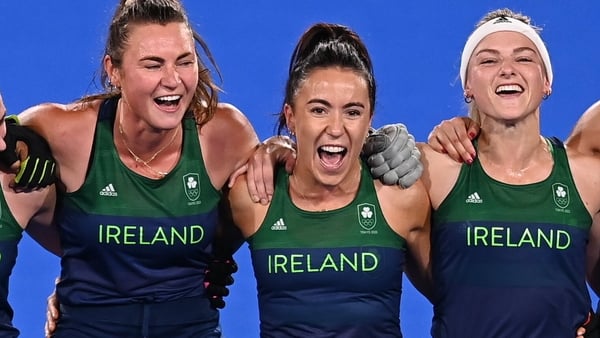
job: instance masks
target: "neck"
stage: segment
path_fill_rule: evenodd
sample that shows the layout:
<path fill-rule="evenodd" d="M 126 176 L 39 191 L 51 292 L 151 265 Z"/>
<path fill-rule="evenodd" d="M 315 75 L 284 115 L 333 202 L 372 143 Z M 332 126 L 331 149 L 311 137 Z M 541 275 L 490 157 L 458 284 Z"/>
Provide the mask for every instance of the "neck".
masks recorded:
<path fill-rule="evenodd" d="M 361 167 L 352 170 L 348 173 L 347 178 L 337 184 L 328 185 L 321 182 L 308 171 L 296 170 L 290 175 L 289 188 L 289 193 L 293 201 L 299 208 L 312 211 L 323 211 L 337 209 L 349 204 L 355 197 L 358 191 L 360 184 Z"/>
<path fill-rule="evenodd" d="M 141 133 L 137 132 L 136 137 L 130 138 L 126 132 L 123 123 L 123 113 L 121 109 L 118 121 L 118 134 L 122 142 L 121 143 L 133 160 L 135 168 L 140 168 L 153 177 L 164 178 L 174 166 L 173 162 L 166 161 L 172 157 L 172 150 L 170 153 L 167 149 L 171 147 L 179 134 L 180 125 L 173 130 L 169 130 L 159 134 L 158 141 L 154 147 L 150 142 L 146 143 L 150 145 L 144 147 L 144 151 L 134 150 L 132 144 L 140 144 Z M 162 135 L 172 135 L 166 138 Z M 164 170 L 165 166 L 169 170 Z M 160 155 L 164 158 L 159 159 Z"/>
<path fill-rule="evenodd" d="M 483 132 L 479 139 L 478 150 L 479 161 L 489 175 L 507 183 L 529 183 L 538 181 L 547 177 L 552 167 L 553 161 L 549 146 L 544 138 L 538 134 L 532 134 L 521 137 L 486 137 Z"/>
<path fill-rule="evenodd" d="M 519 164 L 527 164 L 541 155 L 547 155 L 549 150 L 545 139 L 537 133 L 520 134 L 514 133 L 492 134 L 483 131 L 478 139 L 478 152 L 479 156 L 495 162 L 519 166 Z"/>

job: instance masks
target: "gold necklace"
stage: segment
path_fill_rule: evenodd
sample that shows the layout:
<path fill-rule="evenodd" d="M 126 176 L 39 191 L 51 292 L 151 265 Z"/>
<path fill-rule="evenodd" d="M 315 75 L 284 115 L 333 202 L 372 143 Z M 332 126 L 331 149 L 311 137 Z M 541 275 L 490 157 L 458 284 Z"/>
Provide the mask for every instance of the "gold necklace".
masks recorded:
<path fill-rule="evenodd" d="M 157 156 L 159 154 L 172 144 L 175 138 L 179 134 L 179 129 L 178 127 L 169 142 L 153 154 L 148 160 L 144 160 L 137 155 L 133 151 L 128 144 L 126 140 L 126 136 L 123 130 L 121 121 L 119 121 L 119 132 L 123 141 L 123 143 L 130 154 L 136 163 L 141 163 L 149 170 L 156 175 L 161 179 L 165 177 L 169 172 L 160 171 L 153 168 L 149 163 L 153 161 Z"/>

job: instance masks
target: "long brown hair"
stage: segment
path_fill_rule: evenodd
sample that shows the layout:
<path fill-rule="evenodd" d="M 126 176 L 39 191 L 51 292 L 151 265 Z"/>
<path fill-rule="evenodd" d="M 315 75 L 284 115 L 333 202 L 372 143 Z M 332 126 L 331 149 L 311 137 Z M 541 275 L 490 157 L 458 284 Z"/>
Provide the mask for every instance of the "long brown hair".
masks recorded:
<path fill-rule="evenodd" d="M 175 22 L 180 23 L 186 23 L 195 41 L 200 47 L 195 50 L 198 62 L 198 83 L 189 109 L 193 114 L 198 124 L 202 125 L 213 117 L 218 101 L 219 88 L 213 81 L 210 69 L 206 67 L 201 57 L 200 50 L 220 77 L 220 73 L 215 61 L 207 45 L 200 35 L 191 27 L 188 17 L 180 1 L 176 0 L 121 0 L 112 18 L 105 47 L 104 55 L 109 56 L 116 68 L 121 67 L 123 54 L 126 48 L 130 33 L 131 24 L 157 24 L 164 25 Z M 105 93 L 84 96 L 79 102 L 85 103 L 98 99 L 102 99 L 121 96 L 120 88 L 113 86 L 105 69 L 101 67 L 100 80 Z"/>

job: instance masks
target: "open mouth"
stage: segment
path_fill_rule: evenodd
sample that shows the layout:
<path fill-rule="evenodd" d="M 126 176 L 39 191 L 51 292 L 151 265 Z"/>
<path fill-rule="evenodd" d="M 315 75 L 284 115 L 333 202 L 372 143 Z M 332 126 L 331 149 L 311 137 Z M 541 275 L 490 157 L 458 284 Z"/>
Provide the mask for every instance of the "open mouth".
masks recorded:
<path fill-rule="evenodd" d="M 154 99 L 155 103 L 161 106 L 174 106 L 178 105 L 181 100 L 182 96 L 180 95 L 172 95 L 170 96 L 166 96 L 158 97 Z"/>
<path fill-rule="evenodd" d="M 495 93 L 499 95 L 514 95 L 522 93 L 525 90 L 519 85 L 511 84 L 513 85 L 502 85 L 497 87 Z"/>
<path fill-rule="evenodd" d="M 322 164 L 327 168 L 338 168 L 348 151 L 347 148 L 340 146 L 322 146 L 317 149 L 318 153 L 320 159 Z"/>

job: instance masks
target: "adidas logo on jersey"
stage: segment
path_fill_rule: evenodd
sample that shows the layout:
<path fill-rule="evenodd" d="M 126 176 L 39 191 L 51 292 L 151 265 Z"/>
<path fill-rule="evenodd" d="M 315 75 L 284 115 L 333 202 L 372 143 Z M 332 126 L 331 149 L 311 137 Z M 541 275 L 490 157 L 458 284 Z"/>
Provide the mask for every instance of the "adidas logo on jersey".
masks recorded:
<path fill-rule="evenodd" d="M 474 203 L 476 204 L 483 203 L 483 201 L 479 195 L 478 192 L 474 192 L 468 196 L 465 202 L 468 203 Z"/>
<path fill-rule="evenodd" d="M 112 183 L 109 184 L 99 192 L 99 195 L 103 196 L 107 196 L 114 197 L 118 196 L 118 194 L 115 189 Z"/>
<path fill-rule="evenodd" d="M 275 222 L 271 227 L 271 230 L 278 231 L 283 231 L 287 230 L 287 227 L 284 222 L 283 218 L 281 218 Z"/>

